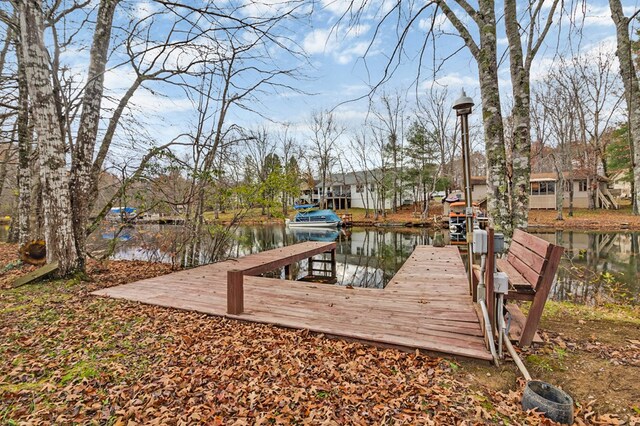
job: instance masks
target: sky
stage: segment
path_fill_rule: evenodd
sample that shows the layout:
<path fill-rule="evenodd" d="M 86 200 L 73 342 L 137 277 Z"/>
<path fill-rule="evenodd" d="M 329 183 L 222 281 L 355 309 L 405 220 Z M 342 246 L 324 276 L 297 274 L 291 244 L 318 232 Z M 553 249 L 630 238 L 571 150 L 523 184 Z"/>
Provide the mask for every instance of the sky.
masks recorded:
<path fill-rule="evenodd" d="M 290 54 L 272 44 L 259 51 L 249 63 L 295 70 L 297 77 L 276 79 L 284 86 L 276 91 L 268 90 L 247 101 L 245 107 L 230 110 L 228 120 L 250 128 L 265 127 L 276 130 L 283 123 L 290 123 L 290 133 L 302 143 L 309 137 L 308 127 L 313 111 L 332 110 L 346 129 L 345 138 L 359 129 L 370 114 L 369 96 L 373 96 L 375 106 L 380 93 L 398 91 L 406 98 L 408 112 L 412 110 L 417 97 L 426 97 L 430 87 L 446 88 L 452 104 L 463 88 L 478 104 L 471 118 L 472 125 L 480 128 L 479 111 L 480 96 L 476 63 L 449 22 L 441 14 L 435 17 L 437 37 L 425 41 L 425 34 L 430 24 L 431 10 L 420 15 L 407 30 L 400 54 L 390 59 L 405 24 L 398 26 L 392 0 L 366 2 L 369 6 L 354 18 L 349 0 L 319 0 L 314 4 L 307 2 L 298 4 L 295 13 L 299 19 L 284 21 L 273 29 L 281 45 L 306 54 L 306 58 Z M 120 151 L 138 139 L 148 139 L 151 143 L 162 144 L 195 128 L 197 99 L 180 88 L 174 83 L 148 83 L 133 96 L 127 122 L 128 130 L 119 130 Z M 590 0 L 573 6 L 561 17 L 556 13 L 552 29 L 532 67 L 532 85 L 542 79 L 558 57 L 578 53 L 588 55 L 599 49 L 615 50 L 615 34 L 606 0 Z M 110 57 L 105 81 L 108 97 L 103 104 L 106 118 L 135 78 L 134 70 L 125 63 L 123 32 L 115 29 L 114 52 Z M 137 21 L 149 23 L 153 13 L 165 9 L 150 0 L 125 0 L 119 5 L 115 20 L 117 27 L 130 28 Z M 260 3 L 249 0 L 225 0 L 215 3 L 221 7 L 234 7 L 239 18 L 262 17 L 291 6 L 292 2 L 284 0 L 264 0 Z M 87 68 L 88 48 L 91 33 L 87 30 L 76 38 L 85 40 L 63 50 L 62 59 L 70 74 L 76 75 L 77 86 L 81 86 Z M 508 108 L 510 93 L 507 42 L 500 19 L 497 38 L 500 62 L 499 76 L 503 104 Z M 166 13 L 153 17 L 150 34 L 158 45 L 175 21 L 175 15 Z M 197 52 L 182 49 L 164 55 L 165 62 L 173 66 L 190 61 Z M 623 5 L 628 16 L 640 7 L 640 0 L 624 0 Z M 236 36 L 245 43 L 255 42 L 256 34 L 244 33 Z M 186 23 L 176 24 L 175 38 L 185 37 Z M 239 77 L 240 84 L 249 85 L 256 74 L 246 73 Z M 372 95 L 371 88 L 382 81 L 385 69 L 393 70 Z M 230 22 L 204 23 L 197 21 L 202 28 Z M 69 26 L 81 21 L 82 16 L 76 16 Z M 148 65 L 151 58 L 145 57 L 139 64 Z M 391 13 L 382 24 L 381 16 Z M 573 31 L 578 25 L 583 31 Z"/>

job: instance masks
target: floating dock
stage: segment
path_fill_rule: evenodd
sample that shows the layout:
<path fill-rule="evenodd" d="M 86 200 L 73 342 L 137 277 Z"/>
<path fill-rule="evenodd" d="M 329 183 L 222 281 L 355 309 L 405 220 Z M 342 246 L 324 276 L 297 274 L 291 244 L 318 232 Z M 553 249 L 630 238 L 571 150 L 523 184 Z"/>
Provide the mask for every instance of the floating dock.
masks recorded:
<path fill-rule="evenodd" d="M 464 266 L 457 247 L 444 247 L 418 246 L 409 258 L 384 289 L 353 288 L 343 286 L 251 276 L 284 267 L 287 277 L 290 264 L 324 253 L 331 253 L 331 260 L 335 262 L 335 243 L 305 242 L 236 259 L 195 268 L 97 291 L 92 294 L 193 311 L 247 321 L 300 329 L 406 350 L 419 350 L 490 361 L 492 357 L 485 345 L 482 330 L 468 290 L 468 282 Z M 236 275 L 243 270 L 242 278 Z"/>

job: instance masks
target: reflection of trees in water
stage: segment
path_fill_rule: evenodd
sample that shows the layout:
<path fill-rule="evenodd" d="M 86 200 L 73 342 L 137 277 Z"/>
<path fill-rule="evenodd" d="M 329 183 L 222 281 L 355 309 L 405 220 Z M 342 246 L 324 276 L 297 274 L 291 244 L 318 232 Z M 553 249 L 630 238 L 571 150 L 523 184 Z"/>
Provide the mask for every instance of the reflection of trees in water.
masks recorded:
<path fill-rule="evenodd" d="M 282 225 L 269 226 L 242 226 L 224 236 L 213 229 L 209 237 L 203 238 L 202 263 L 254 253 L 300 242 L 305 238 L 320 238 L 325 242 L 333 234 L 337 243 L 337 266 L 338 280 L 341 284 L 381 289 L 397 271 L 417 245 L 431 244 L 431 237 L 427 230 L 356 228 L 349 231 L 341 230 L 310 232 L 304 237 L 295 234 Z M 605 297 L 617 300 L 625 299 L 640 302 L 639 264 L 638 262 L 640 233 L 590 233 L 565 231 L 538 235 L 550 242 L 564 246 L 566 250 L 552 293 L 553 299 L 574 301 L 582 303 L 593 303 Z M 178 225 L 139 225 L 125 229 L 126 239 L 123 232 L 117 233 L 118 225 L 112 225 L 112 229 L 104 229 L 91 235 L 90 242 L 93 251 L 107 250 L 110 243 L 115 243 L 114 257 L 120 259 L 134 259 L 177 263 L 176 254 L 180 252 L 183 229 Z M 292 275 L 297 278 L 306 274 L 307 268 L 306 260 L 292 266 Z M 284 271 L 275 271 L 274 276 L 284 277 Z"/>
<path fill-rule="evenodd" d="M 639 241 L 639 233 L 581 233 L 569 231 L 558 231 L 554 234 L 545 234 L 540 236 L 546 239 L 564 247 L 565 251 L 561 265 L 558 271 L 557 280 L 552 291 L 552 297 L 557 300 L 566 300 L 581 303 L 598 303 L 604 301 L 629 301 L 637 303 L 640 299 L 640 289 L 638 281 L 639 271 L 638 265 Z"/>

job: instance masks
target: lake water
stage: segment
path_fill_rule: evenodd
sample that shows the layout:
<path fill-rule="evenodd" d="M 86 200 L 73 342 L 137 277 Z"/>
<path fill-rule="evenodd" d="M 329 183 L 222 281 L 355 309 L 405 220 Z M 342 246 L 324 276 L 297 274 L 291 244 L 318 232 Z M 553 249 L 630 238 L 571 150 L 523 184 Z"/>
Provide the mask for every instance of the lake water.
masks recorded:
<path fill-rule="evenodd" d="M 383 288 L 408 257 L 416 245 L 431 244 L 433 231 L 424 229 L 398 228 L 355 228 L 348 230 L 311 230 L 291 229 L 281 225 L 245 226 L 237 229 L 230 245 L 226 246 L 227 256 L 236 257 L 296 243 L 303 241 L 337 241 L 337 284 L 374 288 Z M 565 247 L 565 253 L 550 297 L 556 300 L 565 300 L 588 304 L 606 301 L 621 301 L 640 304 L 640 264 L 639 260 L 640 232 L 595 232 L 561 231 L 536 234 L 546 240 Z M 123 229 L 117 236 L 116 246 L 112 258 L 169 262 L 175 261 L 175 255 L 182 227 L 173 225 L 138 225 Z M 117 232 L 118 227 L 112 226 L 95 233 L 90 240 L 91 247 L 98 252 L 106 250 Z M 302 261 L 291 270 L 299 278 L 305 275 L 307 270 L 306 261 Z M 6 229 L 0 229 L 0 239 L 6 239 Z M 274 271 L 274 276 L 283 276 L 283 271 Z"/>

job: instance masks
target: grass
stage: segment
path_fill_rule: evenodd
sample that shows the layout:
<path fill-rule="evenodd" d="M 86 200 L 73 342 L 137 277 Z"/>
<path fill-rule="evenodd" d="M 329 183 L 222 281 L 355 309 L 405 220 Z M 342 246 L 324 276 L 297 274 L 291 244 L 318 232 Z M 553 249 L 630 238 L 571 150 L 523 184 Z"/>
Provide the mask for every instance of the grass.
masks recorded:
<path fill-rule="evenodd" d="M 625 304 L 606 304 L 595 306 L 581 305 L 569 302 L 553 301 L 548 301 L 545 305 L 545 309 L 544 313 L 546 318 L 561 317 L 576 321 L 581 320 L 593 320 L 613 322 L 622 322 L 632 324 L 640 325 L 640 306 L 629 305 Z"/>

